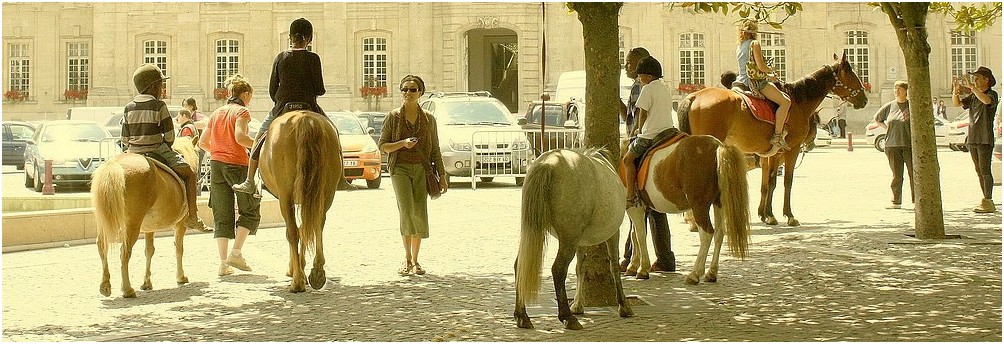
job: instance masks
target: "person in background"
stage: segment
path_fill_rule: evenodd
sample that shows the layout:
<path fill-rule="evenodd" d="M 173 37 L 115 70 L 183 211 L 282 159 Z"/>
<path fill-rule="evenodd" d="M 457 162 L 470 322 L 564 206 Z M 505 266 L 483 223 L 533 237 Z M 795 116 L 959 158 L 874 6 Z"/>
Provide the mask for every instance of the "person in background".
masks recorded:
<path fill-rule="evenodd" d="M 848 102 L 841 102 L 836 111 L 836 123 L 839 130 L 839 138 L 846 138 L 846 122 L 847 110 Z"/>
<path fill-rule="evenodd" d="M 247 149 L 253 145 L 253 139 L 249 136 L 248 125 L 251 117 L 247 106 L 252 101 L 253 90 L 250 84 L 238 73 L 225 81 L 231 96 L 225 105 L 213 112 L 209 117 L 206 129 L 199 143 L 202 148 L 210 153 L 210 199 L 209 204 L 213 211 L 215 227 L 214 236 L 217 241 L 220 264 L 218 276 L 232 275 L 234 267 L 244 271 L 252 270 L 242 255 L 242 248 L 248 236 L 255 234 L 260 223 L 260 200 L 247 193 L 235 193 L 231 186 L 238 183 L 246 176 L 249 160 Z M 228 252 L 229 240 L 234 240 L 233 248 Z M 235 199 L 239 216 L 235 219 Z"/>
<path fill-rule="evenodd" d="M 964 78 L 953 85 L 953 104 L 969 110 L 969 131 L 966 142 L 978 176 L 983 197 L 979 205 L 972 210 L 977 213 L 993 213 L 997 210 L 992 199 L 992 193 L 994 181 L 991 169 L 991 162 L 995 137 L 993 125 L 999 104 L 999 94 L 991 88 L 996 85 L 996 80 L 992 72 L 989 68 L 981 66 L 977 69 L 968 73 L 973 79 Z M 963 99 L 960 94 L 964 88 L 972 92 Z"/>
<path fill-rule="evenodd" d="M 947 109 L 944 100 L 939 100 L 938 103 L 937 114 L 942 118 L 947 120 Z"/>
<path fill-rule="evenodd" d="M 121 141 L 125 148 L 126 152 L 140 154 L 159 161 L 172 169 L 183 180 L 189 210 L 185 224 L 187 228 L 205 232 L 210 231 L 198 216 L 198 207 L 196 201 L 196 187 L 197 175 L 183 157 L 171 148 L 175 138 L 173 120 L 166 104 L 161 100 L 166 94 L 166 80 L 168 79 L 155 64 L 143 64 L 134 71 L 133 81 L 138 94 L 125 107 L 121 135 Z"/>
<path fill-rule="evenodd" d="M 908 84 L 903 81 L 897 81 L 894 86 L 895 99 L 883 105 L 874 116 L 874 120 L 878 125 L 887 129 L 885 151 L 893 176 L 891 187 L 893 195 L 891 203 L 886 209 L 898 209 L 902 208 L 903 170 L 905 165 L 909 178 L 911 194 L 911 203 L 914 199 L 914 171 L 912 161 L 911 130 L 910 125 L 910 112 L 908 96 Z"/>
<path fill-rule="evenodd" d="M 184 110 L 188 110 L 191 114 L 191 118 L 193 122 L 197 122 L 205 120 L 206 116 L 202 112 L 198 110 L 198 107 L 195 98 L 187 98 L 183 101 L 182 106 Z"/>
<path fill-rule="evenodd" d="M 429 238 L 429 221 L 427 205 L 427 173 L 432 173 L 427 169 L 434 168 L 440 174 L 440 185 L 443 195 L 447 192 L 449 185 L 441 153 L 438 146 L 439 140 L 435 117 L 420 107 L 418 103 L 419 98 L 425 93 L 426 87 L 423 80 L 418 76 L 406 75 L 399 84 L 403 99 L 402 107 L 388 112 L 378 145 L 381 151 L 389 154 L 388 165 L 399 211 L 400 229 L 406 260 L 398 272 L 401 275 L 423 275 L 427 272 L 421 265 L 418 258 L 422 239 Z"/>
<path fill-rule="evenodd" d="M 180 128 L 178 136 L 181 137 L 188 137 L 192 139 L 193 143 L 199 142 L 199 132 L 192 120 L 192 113 L 187 110 L 180 110 L 176 120 Z"/>

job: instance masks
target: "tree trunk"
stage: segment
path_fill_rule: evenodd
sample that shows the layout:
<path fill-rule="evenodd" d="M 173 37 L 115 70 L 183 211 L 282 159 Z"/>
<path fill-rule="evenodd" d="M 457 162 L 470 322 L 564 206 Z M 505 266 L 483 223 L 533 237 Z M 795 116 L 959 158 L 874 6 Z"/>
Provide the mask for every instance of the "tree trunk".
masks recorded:
<path fill-rule="evenodd" d="M 888 15 L 897 35 L 906 62 L 909 87 L 910 113 L 915 188 L 916 192 L 915 209 L 915 233 L 917 238 L 926 239 L 945 238 L 944 220 L 940 187 L 940 169 L 935 138 L 929 61 L 930 48 L 926 26 L 929 3 L 892 3 L 886 2 L 881 4 L 883 11 Z"/>
<path fill-rule="evenodd" d="M 622 3 L 569 3 L 569 8 L 576 11 L 583 28 L 586 87 L 585 107 L 586 111 L 585 144 L 591 147 L 604 147 L 613 153 L 608 155 L 615 163 L 619 154 L 619 132 L 618 127 L 620 67 L 618 57 L 618 16 Z M 578 290 L 575 298 L 578 306 L 609 306 L 617 304 L 616 292 L 613 280 L 616 276 L 612 276 L 605 243 L 596 246 L 582 247 L 578 250 L 576 272 L 578 280 Z"/>

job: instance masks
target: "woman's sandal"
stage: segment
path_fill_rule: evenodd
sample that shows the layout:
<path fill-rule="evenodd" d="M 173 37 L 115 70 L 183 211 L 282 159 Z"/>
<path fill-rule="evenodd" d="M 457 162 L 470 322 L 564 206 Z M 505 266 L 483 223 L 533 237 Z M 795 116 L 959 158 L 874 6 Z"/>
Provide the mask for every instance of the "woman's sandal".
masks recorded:
<path fill-rule="evenodd" d="M 398 271 L 399 275 L 405 276 L 406 275 L 410 275 L 415 266 L 410 262 L 405 262 L 400 270 Z"/>
<path fill-rule="evenodd" d="M 417 263 L 416 262 L 413 266 L 414 272 L 415 274 L 419 275 L 423 275 L 427 272 Z"/>

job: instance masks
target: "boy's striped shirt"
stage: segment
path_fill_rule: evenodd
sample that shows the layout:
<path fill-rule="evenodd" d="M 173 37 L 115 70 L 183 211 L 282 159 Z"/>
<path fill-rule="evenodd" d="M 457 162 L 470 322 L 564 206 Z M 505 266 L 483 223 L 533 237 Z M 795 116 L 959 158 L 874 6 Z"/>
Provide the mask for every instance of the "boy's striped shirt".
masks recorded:
<path fill-rule="evenodd" d="M 142 153 L 152 151 L 162 144 L 169 146 L 173 143 L 175 136 L 172 118 L 166 104 L 150 95 L 140 94 L 135 97 L 132 102 L 126 105 L 121 135 L 121 140 L 126 146 L 127 151 L 133 153 Z"/>

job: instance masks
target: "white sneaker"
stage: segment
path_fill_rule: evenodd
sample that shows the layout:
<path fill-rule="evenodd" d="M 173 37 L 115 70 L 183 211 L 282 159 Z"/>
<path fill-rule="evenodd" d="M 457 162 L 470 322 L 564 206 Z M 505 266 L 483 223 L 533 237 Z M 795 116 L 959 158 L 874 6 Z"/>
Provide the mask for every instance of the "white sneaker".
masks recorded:
<path fill-rule="evenodd" d="M 890 205 L 886 206 L 886 209 L 900 209 L 902 208 L 900 204 L 892 203 Z"/>
<path fill-rule="evenodd" d="M 234 273 L 234 270 L 227 264 L 221 264 L 219 270 L 219 276 L 225 276 L 230 275 Z"/>

